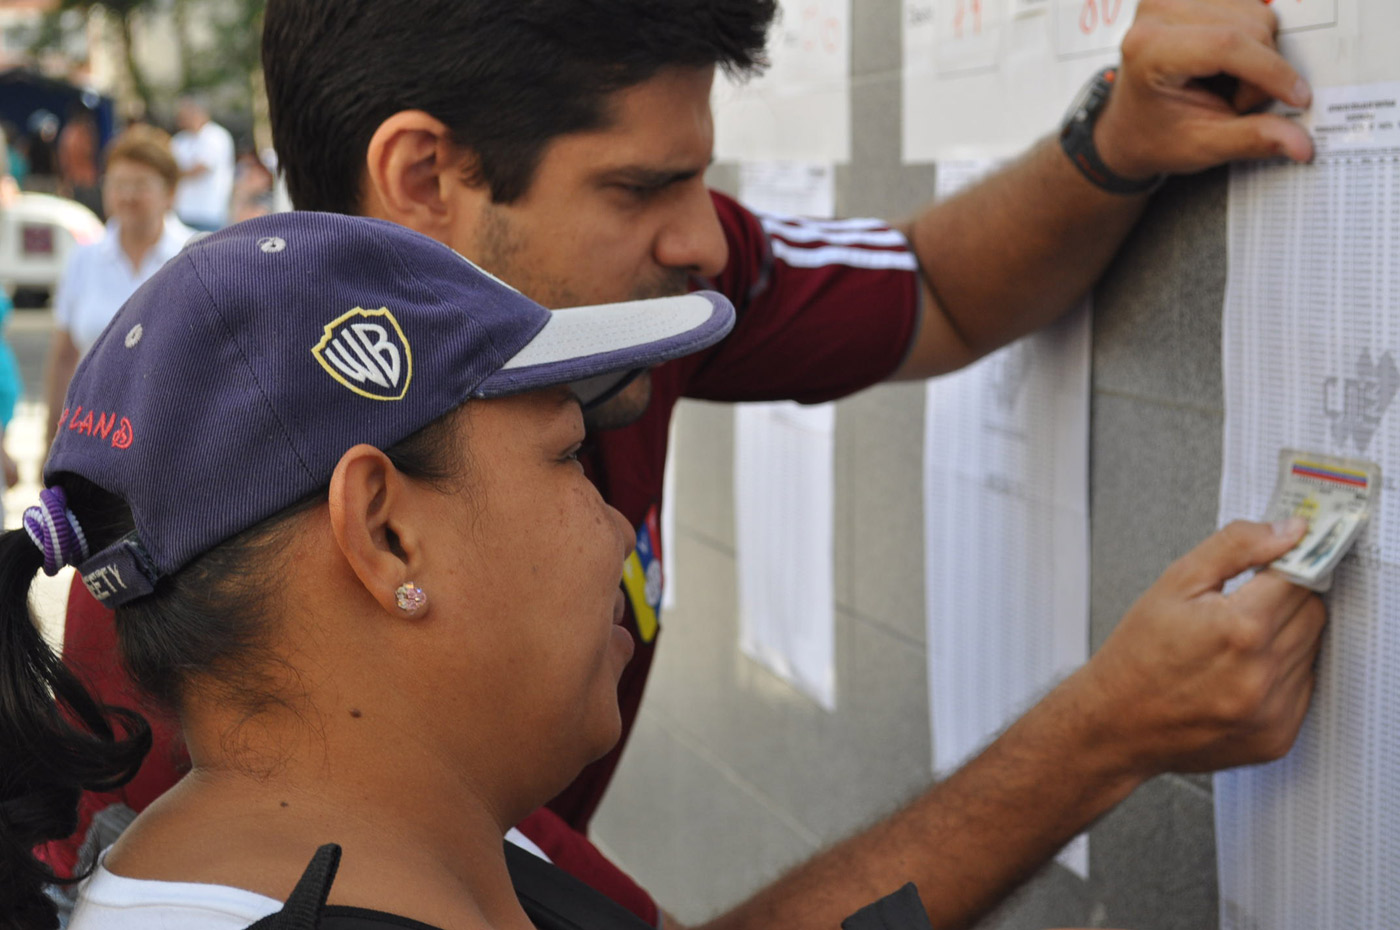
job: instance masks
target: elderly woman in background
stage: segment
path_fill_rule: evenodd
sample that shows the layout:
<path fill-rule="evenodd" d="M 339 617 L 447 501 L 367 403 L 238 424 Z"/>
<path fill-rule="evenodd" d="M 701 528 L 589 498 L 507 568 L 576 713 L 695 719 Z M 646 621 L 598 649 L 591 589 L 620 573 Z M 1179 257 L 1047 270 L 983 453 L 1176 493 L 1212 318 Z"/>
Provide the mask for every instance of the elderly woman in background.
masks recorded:
<path fill-rule="evenodd" d="M 128 129 L 108 146 L 102 199 L 109 221 L 104 239 L 74 251 L 54 297 L 55 328 L 46 368 L 45 387 L 48 412 L 46 437 L 51 444 L 63 406 L 62 402 L 77 363 L 129 296 L 182 248 L 193 232 L 173 216 L 172 208 L 180 171 L 171 153 L 169 137 L 164 132 L 144 125 Z"/>

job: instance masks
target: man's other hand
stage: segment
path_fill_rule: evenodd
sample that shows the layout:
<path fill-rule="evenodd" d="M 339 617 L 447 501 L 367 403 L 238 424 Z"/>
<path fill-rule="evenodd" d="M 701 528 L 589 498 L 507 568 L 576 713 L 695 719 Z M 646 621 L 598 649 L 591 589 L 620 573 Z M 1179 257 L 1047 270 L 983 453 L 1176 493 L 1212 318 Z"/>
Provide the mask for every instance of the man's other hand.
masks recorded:
<path fill-rule="evenodd" d="M 1273 99 L 1298 108 L 1309 106 L 1312 91 L 1295 69 L 1279 53 L 1276 45 L 1277 17 L 1265 0 L 1141 0 L 1135 19 L 1122 44 L 1122 64 L 1108 104 L 1096 127 L 1095 140 L 1101 157 L 1109 167 L 1124 178 L 1143 179 L 1164 173 L 1192 173 L 1232 160 L 1283 156 L 1299 162 L 1312 158 L 1313 144 L 1304 129 L 1281 115 L 1256 112 Z"/>
<path fill-rule="evenodd" d="M 1327 614 L 1319 597 L 1265 569 L 1227 595 L 1221 592 L 1225 582 L 1248 569 L 1267 564 L 1295 545 L 1306 529 L 1302 520 L 1281 525 L 1235 522 L 1219 531 L 1170 566 L 1127 613 L 1096 656 L 1064 684 L 1080 689 L 1085 709 L 1102 724 L 1104 737 L 1130 773 L 1146 777 L 1166 771 L 1208 771 L 1279 759 L 1290 749 L 1302 724 L 1314 685 L 1314 664 Z"/>

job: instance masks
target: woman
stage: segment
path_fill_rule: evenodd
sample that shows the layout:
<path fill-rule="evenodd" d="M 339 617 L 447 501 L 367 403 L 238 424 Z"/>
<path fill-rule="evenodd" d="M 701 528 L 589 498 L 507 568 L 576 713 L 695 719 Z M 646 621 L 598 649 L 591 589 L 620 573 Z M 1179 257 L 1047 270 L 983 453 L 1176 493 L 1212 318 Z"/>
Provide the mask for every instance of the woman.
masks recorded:
<path fill-rule="evenodd" d="M 73 251 L 56 292 L 53 309 L 55 326 L 46 367 L 45 384 L 48 413 L 46 438 L 51 442 L 62 410 L 62 400 L 77 363 L 130 295 L 181 248 L 194 232 L 177 220 L 172 211 L 179 170 L 171 153 L 169 136 L 153 127 L 136 125 L 114 140 L 107 149 L 101 201 L 109 219 L 105 237 Z"/>
<path fill-rule="evenodd" d="M 440 927 L 530 927 L 507 871 L 501 836 L 618 738 L 615 680 L 631 653 L 618 582 L 633 532 L 587 481 L 575 457 L 584 434 L 579 404 L 567 384 L 640 369 L 717 342 L 734 322 L 723 298 L 699 295 L 549 313 L 432 240 L 385 222 L 324 214 L 286 213 L 249 221 L 190 245 L 132 297 L 77 371 L 46 469 L 42 500 L 0 544 L 0 927 L 52 926 L 52 905 L 41 889 L 55 877 L 30 853 L 34 845 L 69 832 L 78 790 L 116 786 L 139 766 L 150 733 L 139 716 L 99 710 L 38 634 L 24 603 L 34 572 L 75 564 L 93 593 L 116 610 L 119 643 L 134 680 L 178 713 L 194 769 L 134 822 L 101 860 L 74 912 L 71 928 L 240 928 L 279 910 L 318 846 L 335 842 L 345 853 L 330 904 L 366 910 L 330 913 Z"/>

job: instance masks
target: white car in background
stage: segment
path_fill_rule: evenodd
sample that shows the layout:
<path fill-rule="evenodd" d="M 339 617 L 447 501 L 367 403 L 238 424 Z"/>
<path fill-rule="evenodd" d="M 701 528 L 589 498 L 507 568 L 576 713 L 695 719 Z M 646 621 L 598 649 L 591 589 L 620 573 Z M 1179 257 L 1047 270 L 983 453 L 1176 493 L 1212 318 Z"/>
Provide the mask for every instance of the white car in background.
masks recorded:
<path fill-rule="evenodd" d="M 75 201 L 42 193 L 20 192 L 0 199 L 0 287 L 13 298 L 18 294 L 24 303 L 37 303 L 42 293 L 44 299 L 50 300 L 64 269 L 68 255 L 75 247 L 97 241 L 104 233 L 104 225 L 90 209 Z"/>

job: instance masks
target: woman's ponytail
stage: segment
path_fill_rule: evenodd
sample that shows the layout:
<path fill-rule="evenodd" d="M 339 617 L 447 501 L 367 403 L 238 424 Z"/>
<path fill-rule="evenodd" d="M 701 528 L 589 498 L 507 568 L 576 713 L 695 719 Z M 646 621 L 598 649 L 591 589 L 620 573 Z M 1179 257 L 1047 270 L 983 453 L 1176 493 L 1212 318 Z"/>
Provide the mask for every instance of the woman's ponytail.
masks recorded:
<path fill-rule="evenodd" d="M 59 924 L 44 886 L 75 877 L 57 875 L 33 854 L 34 846 L 70 835 L 77 827 L 77 803 L 82 790 L 109 791 L 132 779 L 150 747 L 151 735 L 146 721 L 135 712 L 100 706 L 45 641 L 28 609 L 28 590 L 45 557 L 22 529 L 0 534 L 0 930 L 50 930 Z"/>

